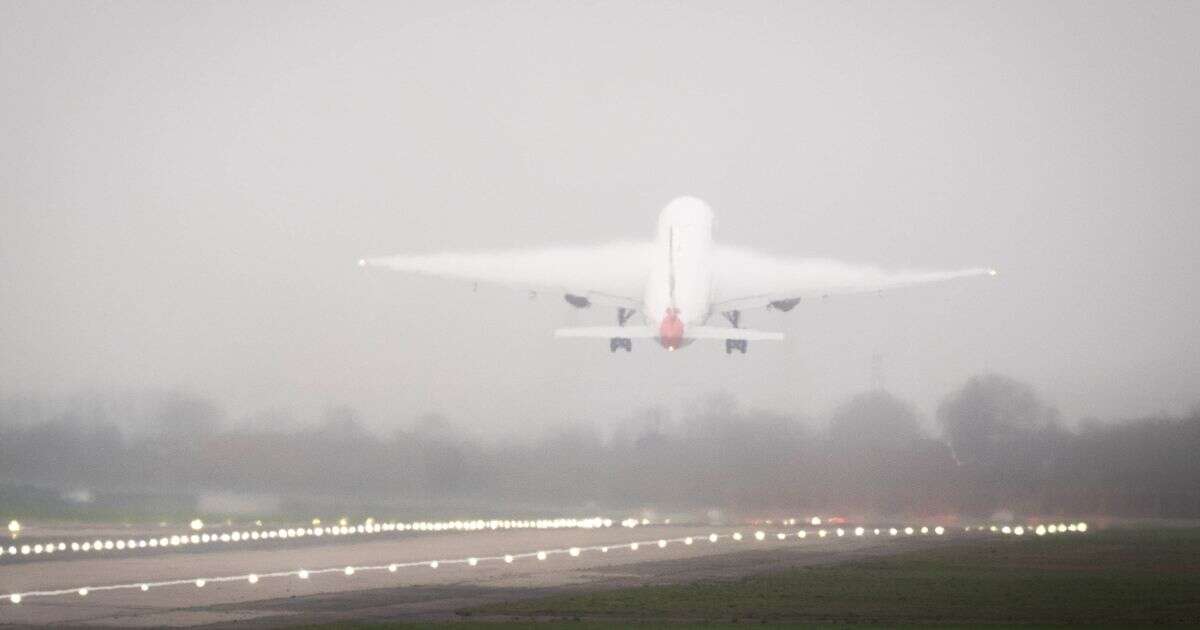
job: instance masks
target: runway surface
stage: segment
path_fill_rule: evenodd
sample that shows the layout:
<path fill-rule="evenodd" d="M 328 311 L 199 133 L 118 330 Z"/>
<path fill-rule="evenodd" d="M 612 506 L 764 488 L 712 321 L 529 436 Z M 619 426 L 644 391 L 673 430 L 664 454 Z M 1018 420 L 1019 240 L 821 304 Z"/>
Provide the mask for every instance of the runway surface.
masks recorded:
<path fill-rule="evenodd" d="M 837 537 L 832 530 L 822 539 L 812 527 L 804 540 L 795 535 L 803 526 L 751 526 L 729 527 L 661 525 L 627 528 L 445 532 L 391 532 L 374 536 L 323 538 L 244 545 L 210 545 L 89 557 L 69 554 L 0 562 L 0 594 L 92 587 L 85 596 L 76 592 L 46 597 L 25 595 L 20 603 L 0 602 L 0 624 L 59 626 L 184 626 L 254 621 L 266 626 L 315 618 L 437 618 L 467 604 L 526 596 L 579 585 L 627 584 L 728 576 L 762 569 L 774 562 L 827 562 L 860 554 L 884 553 L 949 539 L 932 535 Z M 94 587 L 187 579 L 186 584 L 103 591 Z M 269 573 L 333 568 L 327 573 L 273 577 Z M 254 583 L 243 577 L 222 583 L 214 577 L 260 575 Z M 543 561 L 534 556 L 539 550 L 551 551 Z M 638 541 L 643 542 L 635 551 L 626 545 Z M 681 542 L 686 536 L 695 538 L 691 546 Z M 348 576 L 342 568 L 361 567 Z M 516 556 L 510 564 L 503 559 L 507 553 Z M 441 559 L 437 569 L 426 563 Z M 203 588 L 192 580 L 206 578 Z M 464 560 L 479 558 L 474 566 Z M 397 563 L 394 573 L 385 567 Z"/>

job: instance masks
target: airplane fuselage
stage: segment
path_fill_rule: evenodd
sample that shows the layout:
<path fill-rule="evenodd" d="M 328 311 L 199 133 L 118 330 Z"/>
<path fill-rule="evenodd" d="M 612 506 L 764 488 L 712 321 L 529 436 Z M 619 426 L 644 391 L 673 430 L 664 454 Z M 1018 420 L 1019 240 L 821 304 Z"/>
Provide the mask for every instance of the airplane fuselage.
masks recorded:
<path fill-rule="evenodd" d="M 659 217 L 651 270 L 644 295 L 645 316 L 649 323 L 658 329 L 660 343 L 670 351 L 685 344 L 685 331 L 688 326 L 703 324 L 711 314 L 712 280 L 712 260 L 714 215 L 710 207 L 699 199 L 684 197 L 676 199 L 663 209 Z"/>

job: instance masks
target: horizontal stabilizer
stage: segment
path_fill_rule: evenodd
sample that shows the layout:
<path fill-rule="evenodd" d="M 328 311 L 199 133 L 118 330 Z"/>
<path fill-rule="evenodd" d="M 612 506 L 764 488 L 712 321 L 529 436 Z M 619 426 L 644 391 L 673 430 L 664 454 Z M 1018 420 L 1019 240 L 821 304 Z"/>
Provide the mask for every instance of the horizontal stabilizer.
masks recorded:
<path fill-rule="evenodd" d="M 780 332 L 763 331 L 750 329 L 722 327 L 699 326 L 686 328 L 683 336 L 688 339 L 748 340 L 784 340 L 784 334 Z"/>
<path fill-rule="evenodd" d="M 652 328 L 645 326 L 600 326 L 598 327 L 587 327 L 559 328 L 554 331 L 554 336 L 560 338 L 604 338 L 608 339 L 617 338 L 641 339 L 656 338 L 660 335 Z"/>

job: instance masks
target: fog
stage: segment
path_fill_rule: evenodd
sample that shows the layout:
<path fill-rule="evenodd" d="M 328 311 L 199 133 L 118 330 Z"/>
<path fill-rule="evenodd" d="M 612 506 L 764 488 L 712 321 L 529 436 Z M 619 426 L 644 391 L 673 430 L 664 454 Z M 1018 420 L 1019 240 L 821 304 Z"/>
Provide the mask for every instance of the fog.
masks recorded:
<path fill-rule="evenodd" d="M 365 430 L 353 409 L 335 407 L 304 429 L 283 430 L 275 423 L 222 427 L 222 411 L 206 401 L 174 393 L 147 407 L 150 414 L 140 434 L 118 428 L 100 405 L 56 413 L 33 424 L 18 424 L 33 410 L 8 407 L 0 418 L 0 478 L 21 487 L 66 489 L 58 502 L 91 502 L 97 493 L 159 493 L 167 495 L 232 496 L 231 492 L 260 498 L 247 502 L 260 515 L 315 497 L 352 497 L 359 501 L 394 501 L 426 511 L 467 504 L 511 512 L 515 506 L 552 505 L 559 509 L 627 509 L 708 514 L 837 513 L 869 516 L 1020 513 L 1046 515 L 1099 514 L 1130 517 L 1200 518 L 1200 407 L 1183 417 L 1142 418 L 1111 424 L 1090 423 L 1075 431 L 1064 427 L 1059 413 L 1026 384 L 995 373 L 974 376 L 944 398 L 936 413 L 938 437 L 924 430 L 915 406 L 882 389 L 856 393 L 819 422 L 744 408 L 731 395 L 707 397 L 679 416 L 653 408 L 622 419 L 608 438 L 586 424 L 561 426 L 539 437 L 486 442 L 465 437 L 447 417 L 425 415 L 411 429 L 380 436 Z M 30 502 L 29 491 L 8 490 L 9 502 Z"/>
<path fill-rule="evenodd" d="M 1163 472 L 1194 425 L 1200 371 L 1200 283 L 1196 281 L 1200 155 L 1200 7 L 1192 3 L 609 3 L 598 5 L 464 3 L 6 3 L 0 4 L 0 400 L 3 480 L 45 484 L 162 485 L 260 490 L 382 491 L 391 480 L 414 492 L 515 496 L 537 489 L 549 497 L 580 487 L 597 501 L 711 497 L 748 506 L 842 500 L 853 509 L 986 509 L 1019 501 L 1124 505 L 1156 499 L 1104 495 L 1109 480 L 1162 489 L 1177 482 Z M 698 344 L 670 354 L 647 343 L 613 356 L 605 343 L 555 341 L 556 326 L 612 323 L 611 309 L 575 310 L 556 297 L 357 268 L 359 257 L 648 240 L 660 207 L 681 193 L 701 197 L 717 212 L 717 242 L 777 255 L 827 257 L 894 269 L 996 267 L 997 277 L 800 305 L 789 313 L 747 312 L 744 325 L 787 333 L 784 343 L 753 343 L 745 358 Z M 973 386 L 996 391 L 1004 424 L 957 423 L 980 404 Z M 1142 470 L 1119 445 L 1132 441 L 1161 469 Z"/>

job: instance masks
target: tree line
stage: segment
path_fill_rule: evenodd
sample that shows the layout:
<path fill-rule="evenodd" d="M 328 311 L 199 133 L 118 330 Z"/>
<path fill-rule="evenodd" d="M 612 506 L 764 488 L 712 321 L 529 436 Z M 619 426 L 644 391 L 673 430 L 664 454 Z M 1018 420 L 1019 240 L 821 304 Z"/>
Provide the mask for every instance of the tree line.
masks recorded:
<path fill-rule="evenodd" d="M 728 396 L 713 396 L 680 417 L 652 408 L 625 420 L 609 435 L 576 423 L 531 439 L 495 443 L 465 438 L 444 417 L 424 416 L 413 427 L 382 436 L 365 429 L 351 408 L 331 409 L 319 424 L 307 428 L 249 427 L 240 422 L 224 428 L 219 407 L 201 398 L 174 395 L 153 406 L 151 427 L 137 432 L 124 427 L 109 414 L 93 414 L 75 409 L 50 415 L 29 413 L 29 405 L 0 405 L 0 481 L 65 488 L 127 488 L 179 492 L 214 490 L 401 498 L 411 502 L 461 500 L 568 506 L 655 507 L 662 509 L 714 508 L 741 511 L 815 510 L 867 515 L 989 514 L 1000 509 L 1025 514 L 1200 518 L 1200 408 L 1182 416 L 1141 418 L 1111 423 L 1087 422 L 1072 427 L 1026 383 L 987 373 L 969 379 L 940 403 L 929 431 L 914 406 L 882 390 L 863 392 L 842 403 L 818 429 L 801 418 L 741 408 Z"/>

